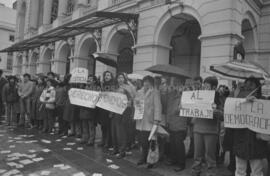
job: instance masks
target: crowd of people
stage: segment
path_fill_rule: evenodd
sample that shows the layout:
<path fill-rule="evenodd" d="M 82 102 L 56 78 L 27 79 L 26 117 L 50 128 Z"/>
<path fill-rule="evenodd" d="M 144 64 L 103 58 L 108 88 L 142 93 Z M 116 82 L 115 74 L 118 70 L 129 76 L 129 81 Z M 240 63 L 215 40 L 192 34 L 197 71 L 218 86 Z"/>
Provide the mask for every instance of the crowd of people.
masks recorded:
<path fill-rule="evenodd" d="M 111 72 L 107 71 L 103 74 L 102 81 L 93 75 L 89 75 L 87 84 L 69 84 L 70 75 L 66 75 L 62 81 L 51 71 L 46 75 L 35 76 L 24 74 L 22 78 L 13 76 L 4 77 L 0 70 L 0 89 L 1 93 L 0 106 L 1 114 L 6 114 L 5 125 L 32 129 L 44 133 L 51 133 L 62 136 L 76 137 L 80 143 L 91 147 L 95 146 L 96 129 L 97 125 L 101 125 L 102 140 L 97 146 L 106 148 L 113 155 L 119 159 L 124 158 L 138 143 L 141 150 L 141 156 L 137 164 L 142 165 L 147 164 L 147 168 L 154 168 L 154 163 L 147 162 L 150 144 L 149 135 L 154 125 L 162 126 L 170 135 L 157 135 L 159 151 L 159 161 L 163 160 L 166 164 L 175 166 L 174 171 L 178 172 L 186 169 L 186 158 L 191 157 L 195 158 L 191 170 L 191 175 L 199 176 L 206 166 L 206 172 L 208 176 L 218 176 L 217 165 L 224 162 L 224 155 L 226 151 L 230 151 L 230 163 L 228 167 L 235 176 L 263 176 L 265 172 L 264 161 L 269 160 L 269 142 L 260 137 L 260 135 L 248 129 L 225 129 L 223 123 L 223 114 L 224 104 L 227 97 L 247 98 L 247 102 L 263 98 L 260 83 L 257 79 L 252 77 L 245 80 L 244 86 L 238 86 L 231 89 L 225 86 L 218 86 L 218 80 L 215 76 L 204 79 L 197 77 L 193 79 L 193 84 L 185 85 L 185 81 L 181 78 L 165 76 L 159 77 L 146 76 L 141 80 L 129 80 L 125 73 L 119 73 L 115 79 Z M 120 115 L 97 107 L 93 109 L 74 105 L 70 103 L 68 92 L 71 88 L 75 88 L 108 92 L 118 92 L 126 95 L 128 100 L 126 110 Z M 181 102 L 181 95 L 184 90 L 203 90 L 216 90 L 213 119 L 206 119 L 183 117 L 179 117 Z M 134 104 L 142 98 L 144 101 L 144 107 L 143 118 L 139 120 L 134 120 Z M 191 139 L 189 149 L 185 148 L 184 142 L 187 136 Z"/>

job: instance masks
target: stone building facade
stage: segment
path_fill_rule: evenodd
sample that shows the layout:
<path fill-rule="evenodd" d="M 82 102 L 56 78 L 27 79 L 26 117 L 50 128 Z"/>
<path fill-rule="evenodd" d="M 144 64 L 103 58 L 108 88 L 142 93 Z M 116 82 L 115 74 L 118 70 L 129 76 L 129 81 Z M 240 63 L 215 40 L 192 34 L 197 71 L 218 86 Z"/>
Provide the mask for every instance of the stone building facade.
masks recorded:
<path fill-rule="evenodd" d="M 5 6 L 5 5 L 0 3 L 0 50 L 5 48 L 14 43 L 15 37 L 16 15 L 16 10 L 13 9 Z M 13 53 L 0 53 L 0 69 L 2 69 L 5 75 L 6 74 L 11 74 L 12 72 Z"/>
<path fill-rule="evenodd" d="M 266 69 L 270 70 L 270 0 L 17 0 L 17 11 L 16 42 L 24 40 L 58 27 L 96 11 L 118 12 L 139 14 L 138 24 L 131 26 L 121 22 L 115 25 L 102 28 L 101 36 L 92 32 L 87 32 L 76 36 L 71 40 L 63 40 L 26 51 L 15 53 L 13 74 L 32 73 L 44 73 L 52 71 L 62 75 L 67 74 L 73 67 L 86 67 L 90 71 L 99 75 L 106 70 L 116 70 L 99 62 L 94 62 L 90 55 L 96 52 L 108 53 L 118 59 L 118 71 L 143 73 L 145 68 L 157 64 L 171 64 L 176 65 L 187 70 L 191 76 L 209 76 L 209 66 L 213 64 L 219 64 L 233 59 L 233 48 L 238 42 L 242 42 L 246 52 L 246 59 L 255 61 L 263 65 Z M 101 46 L 96 43 L 98 37 L 101 41 Z"/>

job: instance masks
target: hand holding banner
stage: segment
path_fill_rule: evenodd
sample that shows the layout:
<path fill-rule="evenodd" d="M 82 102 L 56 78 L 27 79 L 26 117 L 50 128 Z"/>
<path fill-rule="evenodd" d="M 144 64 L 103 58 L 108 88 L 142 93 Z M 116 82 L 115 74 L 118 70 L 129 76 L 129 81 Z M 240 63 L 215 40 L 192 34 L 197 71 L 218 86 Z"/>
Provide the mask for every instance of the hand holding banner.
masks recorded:
<path fill-rule="evenodd" d="M 88 70 L 85 68 L 84 68 L 76 67 L 78 68 L 74 68 L 71 72 L 70 84 L 71 83 L 82 83 L 86 84 L 87 83 L 88 75 Z"/>
<path fill-rule="evenodd" d="M 103 109 L 119 114 L 123 114 L 123 113 L 127 107 L 127 104 L 128 100 L 126 95 L 120 93 L 110 92 L 104 92 L 100 94 L 100 98 L 97 104 L 95 105 Z"/>
<path fill-rule="evenodd" d="M 266 134 L 270 134 L 270 101 L 268 100 L 256 100 L 253 102 L 246 101 L 246 99 L 234 98 L 227 98 L 226 103 L 225 101 L 224 116 L 224 123 L 226 128 L 236 128 L 240 129 L 243 128 L 247 128 L 258 133 Z"/>
<path fill-rule="evenodd" d="M 73 88 L 69 90 L 68 95 L 69 93 L 69 97 L 71 104 L 72 104 L 85 107 L 91 108 L 95 108 L 97 103 L 99 99 L 100 92 L 88 90 L 80 89 L 78 89 Z"/>
<path fill-rule="evenodd" d="M 196 91 L 184 91 L 182 94 L 180 112 L 180 116 L 186 117 L 203 118 L 209 119 L 213 119 L 213 106 L 215 95 L 215 91 L 202 90 L 198 90 Z"/>

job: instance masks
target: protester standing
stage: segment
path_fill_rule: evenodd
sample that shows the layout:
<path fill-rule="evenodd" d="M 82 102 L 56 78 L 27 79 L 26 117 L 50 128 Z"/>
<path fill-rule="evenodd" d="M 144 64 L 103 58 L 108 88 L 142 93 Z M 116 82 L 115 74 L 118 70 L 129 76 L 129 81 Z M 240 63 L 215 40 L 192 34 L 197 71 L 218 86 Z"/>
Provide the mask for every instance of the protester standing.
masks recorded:
<path fill-rule="evenodd" d="M 234 138 L 233 147 L 236 160 L 236 167 L 235 176 L 246 176 L 247 172 L 247 166 L 249 161 L 251 169 L 251 176 L 263 176 L 263 161 L 267 156 L 267 142 L 259 138 L 257 133 L 252 131 L 249 129 L 234 129 L 233 138 Z M 245 80 L 244 87 L 240 89 L 240 91 L 237 96 L 237 98 L 245 98 L 249 101 L 253 101 L 261 98 L 261 85 L 258 79 L 251 77 Z"/>
<path fill-rule="evenodd" d="M 135 101 L 139 101 L 137 98 L 141 99 L 141 97 L 144 101 L 144 111 L 143 116 L 141 120 L 136 120 L 136 128 L 139 132 L 139 139 L 142 150 L 141 157 L 139 161 L 138 160 L 137 165 L 141 165 L 146 163 L 147 159 L 148 151 L 149 147 L 149 143 L 148 139 L 151 131 L 154 124 L 159 124 L 161 121 L 161 105 L 160 94 L 158 90 L 154 88 L 154 78 L 150 76 L 146 76 L 143 80 L 143 89 L 139 90 L 137 95 L 135 99 Z M 154 166 L 152 165 L 148 165 L 148 168 L 152 168 Z"/>
<path fill-rule="evenodd" d="M 201 173 L 203 168 L 203 164 L 204 160 L 206 161 L 207 165 L 206 175 L 209 176 L 216 176 L 216 166 L 217 168 L 216 159 L 216 152 L 217 148 L 219 131 L 220 121 L 221 113 L 220 109 L 223 109 L 223 105 L 220 102 L 218 93 L 216 92 L 214 103 L 215 103 L 216 107 L 214 111 L 213 119 L 208 119 L 196 118 L 193 123 L 194 125 L 193 129 L 194 135 L 194 163 L 192 167 L 192 176 L 199 176 Z M 216 77 L 207 77 L 204 81 L 204 89 L 207 90 L 216 90 L 216 89 L 218 85 L 218 81 Z"/>
<path fill-rule="evenodd" d="M 89 146 L 94 146 L 95 142 L 96 128 L 96 120 L 97 110 L 95 107 L 94 109 L 92 108 L 80 107 L 80 118 L 82 122 L 82 138 L 80 141 L 81 144 L 86 144 Z M 100 91 L 100 85 L 98 85 L 98 81 L 96 76 L 89 75 L 88 78 L 88 83 L 85 88 L 86 90 L 99 91 Z"/>
<path fill-rule="evenodd" d="M 1 124 L 1 118 L 4 113 L 5 109 L 5 108 L 2 101 L 2 96 L 1 98 L 2 94 L 1 93 L 2 93 L 4 85 L 8 82 L 3 76 L 3 70 L 0 69 L 0 122 Z"/>
<path fill-rule="evenodd" d="M 11 75 L 8 79 L 8 83 L 3 87 L 2 96 L 2 101 L 7 110 L 6 114 L 7 114 L 6 120 L 7 126 L 11 126 L 16 123 L 17 114 L 19 110 L 19 98 L 17 86 L 16 81 L 16 77 L 12 76 Z"/>
<path fill-rule="evenodd" d="M 20 119 L 19 126 L 23 126 L 23 125 L 32 127 L 31 126 L 30 121 L 30 116 L 31 106 L 30 101 L 31 103 L 31 95 L 33 91 L 33 84 L 30 80 L 31 76 L 27 73 L 23 75 L 23 80 L 19 85 L 18 93 L 20 97 Z"/>
<path fill-rule="evenodd" d="M 54 119 L 55 101 L 55 97 L 56 93 L 55 92 L 55 88 L 51 85 L 53 84 L 53 80 L 49 79 L 46 82 L 46 87 L 43 91 L 40 97 L 40 101 L 42 102 L 45 107 L 45 114 L 43 122 L 43 130 L 44 134 L 46 132 L 50 133 L 53 132 L 54 124 L 55 119 Z"/>
<path fill-rule="evenodd" d="M 111 123 L 110 112 L 106 110 L 99 108 L 98 109 L 98 122 L 101 126 L 102 136 L 102 141 L 100 145 L 99 146 L 107 148 L 111 147 L 112 143 L 111 127 Z M 102 92 L 111 92 L 115 90 L 115 81 L 112 73 L 108 71 L 105 71 L 103 74 L 103 81 L 101 89 L 102 89 Z"/>

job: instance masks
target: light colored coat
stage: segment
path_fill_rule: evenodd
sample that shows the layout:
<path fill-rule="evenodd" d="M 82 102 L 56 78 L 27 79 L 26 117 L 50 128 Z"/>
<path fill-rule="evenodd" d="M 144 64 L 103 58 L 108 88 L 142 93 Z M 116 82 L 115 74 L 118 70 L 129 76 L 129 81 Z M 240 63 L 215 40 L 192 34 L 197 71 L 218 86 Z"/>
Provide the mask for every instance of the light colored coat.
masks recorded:
<path fill-rule="evenodd" d="M 50 109 L 55 109 L 55 102 L 56 92 L 54 88 L 55 87 L 48 87 L 50 88 L 45 88 L 42 93 L 40 97 L 40 101 L 43 103 L 45 103 L 45 108 Z"/>
<path fill-rule="evenodd" d="M 140 90 L 139 90 L 136 97 L 139 97 L 144 98 L 144 110 L 143 119 L 141 120 L 136 120 L 136 129 L 140 131 L 151 131 L 152 128 L 154 124 L 159 124 L 161 121 L 161 110 L 162 112 L 161 106 L 161 102 L 160 95 L 159 91 L 155 89 L 151 89 L 146 92 L 142 89 Z"/>

